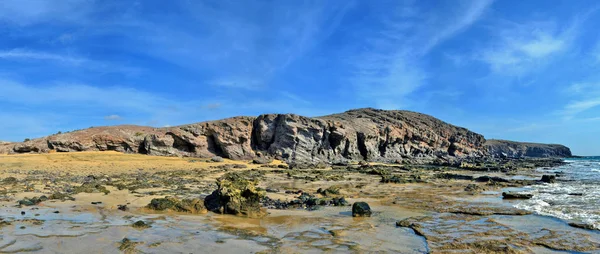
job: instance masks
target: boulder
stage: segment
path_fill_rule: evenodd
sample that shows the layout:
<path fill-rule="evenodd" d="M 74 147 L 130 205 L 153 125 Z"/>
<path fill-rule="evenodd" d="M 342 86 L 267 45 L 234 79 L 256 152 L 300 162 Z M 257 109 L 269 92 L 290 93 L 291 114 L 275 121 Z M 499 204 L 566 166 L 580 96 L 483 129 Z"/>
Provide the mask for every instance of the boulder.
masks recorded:
<path fill-rule="evenodd" d="M 503 199 L 531 199 L 533 196 L 533 194 L 521 193 L 504 192 L 502 193 Z"/>
<path fill-rule="evenodd" d="M 549 183 L 555 183 L 556 181 L 556 176 L 554 175 L 543 175 L 541 179 L 542 182 Z"/>
<path fill-rule="evenodd" d="M 168 210 L 170 211 L 187 213 L 198 214 L 202 214 L 208 212 L 204 205 L 204 202 L 200 199 L 185 199 L 181 200 L 173 197 L 166 197 L 164 198 L 160 198 L 152 199 L 151 202 L 147 206 L 147 208 L 158 211 L 164 211 Z"/>
<path fill-rule="evenodd" d="M 370 206 L 365 202 L 357 202 L 353 204 L 352 209 L 352 216 L 355 217 L 371 217 L 372 213 Z"/>
<path fill-rule="evenodd" d="M 261 209 L 260 202 L 265 194 L 257 189 L 255 181 L 251 181 L 236 173 L 229 173 L 217 180 L 217 189 L 205 199 L 205 205 L 208 210 L 216 213 L 225 214 L 230 214 L 251 217 L 261 217 L 267 214 Z"/>

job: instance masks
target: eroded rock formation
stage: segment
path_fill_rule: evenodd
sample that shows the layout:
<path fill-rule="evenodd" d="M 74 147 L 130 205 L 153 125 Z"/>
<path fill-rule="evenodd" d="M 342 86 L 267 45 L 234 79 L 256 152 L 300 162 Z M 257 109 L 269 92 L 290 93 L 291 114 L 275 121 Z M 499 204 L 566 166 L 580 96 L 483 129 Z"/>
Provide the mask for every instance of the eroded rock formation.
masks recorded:
<path fill-rule="evenodd" d="M 349 160 L 358 160 L 392 162 L 407 160 L 412 162 L 451 161 L 467 157 L 482 157 L 488 155 L 488 151 L 492 154 L 502 153 L 504 148 L 487 143 L 483 136 L 463 128 L 451 125 L 428 115 L 408 111 L 382 110 L 367 108 L 348 111 L 340 114 L 312 118 L 291 114 L 268 114 L 255 117 L 238 117 L 174 127 L 162 128 L 131 126 L 98 127 L 62 134 L 58 134 L 21 143 L 0 144 L 0 153 L 12 153 L 47 152 L 53 150 L 59 152 L 84 151 L 115 151 L 165 156 L 184 156 L 208 158 L 216 156 L 232 159 L 250 159 L 262 156 L 281 159 L 290 162 L 316 163 L 321 162 L 341 162 Z M 545 154 L 534 149 L 514 153 L 525 156 Z"/>

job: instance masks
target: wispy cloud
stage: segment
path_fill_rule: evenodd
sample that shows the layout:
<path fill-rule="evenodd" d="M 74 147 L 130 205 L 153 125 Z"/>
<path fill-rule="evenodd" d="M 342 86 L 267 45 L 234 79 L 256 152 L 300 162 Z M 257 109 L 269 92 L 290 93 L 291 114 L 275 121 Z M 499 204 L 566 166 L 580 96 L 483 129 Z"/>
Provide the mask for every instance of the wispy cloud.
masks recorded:
<path fill-rule="evenodd" d="M 29 85 L 9 80 L 0 80 L 0 102 L 20 104 L 26 104 L 31 106 L 38 105 L 46 105 L 51 104 L 55 106 L 71 107 L 76 106 L 83 108 L 99 107 L 123 110 L 124 111 L 131 110 L 135 112 L 141 112 L 150 113 L 159 109 L 164 108 L 164 105 L 173 105 L 173 101 L 161 97 L 154 94 L 131 88 L 115 86 L 102 88 L 83 84 L 55 83 L 35 85 Z"/>
<path fill-rule="evenodd" d="M 422 66 L 421 59 L 438 45 L 470 27 L 482 17 L 493 1 L 462 1 L 453 13 L 424 11 L 418 9 L 414 2 L 410 2 L 406 5 L 398 7 L 399 11 L 390 17 L 383 17 L 382 30 L 370 34 L 370 44 L 367 49 L 357 61 L 355 76 L 352 78 L 358 95 L 364 99 L 375 101 L 376 106 L 384 108 L 397 108 L 405 105 L 407 96 L 424 86 L 429 75 L 427 70 Z"/>
<path fill-rule="evenodd" d="M 70 54 L 63 54 L 55 52 L 45 51 L 40 51 L 21 48 L 16 48 L 8 50 L 0 50 L 0 60 L 24 62 L 33 64 L 40 63 L 45 70 L 48 70 L 49 66 L 44 64 L 51 61 L 53 64 L 57 63 L 69 68 L 75 67 L 102 73 L 120 73 L 132 76 L 138 75 L 144 71 L 141 68 L 128 66 L 121 63 L 105 62 Z M 58 67 L 55 65 L 50 65 L 53 67 Z"/>
<path fill-rule="evenodd" d="M 31 25 L 46 22 L 82 22 L 82 19 L 90 13 L 95 5 L 95 0 L 67 0 L 55 1 L 33 0 L 2 0 L 2 8 L 0 8 L 0 20 L 18 25 Z"/>
<path fill-rule="evenodd" d="M 112 114 L 114 115 L 109 115 L 104 117 L 104 120 L 109 121 L 116 121 L 123 120 L 123 117 L 122 117 L 118 115 Z"/>
<path fill-rule="evenodd" d="M 206 82 L 219 87 L 253 90 L 268 88 L 272 79 L 332 34 L 354 1 L 342 2 L 310 2 L 288 1 L 264 2 L 239 2 L 219 1 L 211 4 L 200 1 L 179 2 L 172 6 L 182 12 L 178 19 L 187 21 L 194 26 L 174 26 L 170 16 L 144 16 L 136 21 L 136 33 L 123 34 L 128 40 L 127 46 L 134 50 L 194 71 L 210 72 Z M 145 43 L 146 48 L 138 48 L 137 43 Z M 265 9 L 269 14 L 265 16 Z M 139 16 L 143 13 L 134 13 Z"/>
<path fill-rule="evenodd" d="M 529 25 L 515 25 L 511 28 L 505 29 L 499 32 L 497 36 L 500 42 L 480 53 L 479 59 L 488 64 L 493 71 L 499 73 L 513 75 L 520 75 L 539 64 L 543 63 L 543 59 L 557 53 L 562 51 L 567 47 L 570 40 L 571 33 L 553 31 L 552 29 L 541 24 L 531 24 Z"/>
<path fill-rule="evenodd" d="M 557 113 L 563 116 L 564 120 L 570 120 L 579 114 L 600 106 L 600 83 L 592 83 L 578 82 L 566 87 L 564 90 L 564 94 L 572 98 L 572 100 L 568 103 L 560 110 Z"/>
<path fill-rule="evenodd" d="M 582 24 L 599 8 L 591 8 L 577 15 L 572 19 L 566 22 L 549 19 L 545 21 L 530 21 L 523 23 L 501 22 L 495 26 L 490 27 L 493 38 L 491 45 L 477 52 L 477 56 L 475 58 L 489 65 L 490 69 L 495 73 L 510 76 L 520 76 L 528 73 L 548 64 L 551 58 L 565 52 L 570 49 L 578 35 L 580 35 Z"/>
<path fill-rule="evenodd" d="M 46 52 L 33 51 L 29 50 L 21 49 L 15 49 L 0 51 L 0 59 L 21 60 L 45 60 L 61 62 L 76 65 L 80 65 L 86 62 L 89 62 L 89 60 L 82 58 L 66 55 L 55 54 Z"/>

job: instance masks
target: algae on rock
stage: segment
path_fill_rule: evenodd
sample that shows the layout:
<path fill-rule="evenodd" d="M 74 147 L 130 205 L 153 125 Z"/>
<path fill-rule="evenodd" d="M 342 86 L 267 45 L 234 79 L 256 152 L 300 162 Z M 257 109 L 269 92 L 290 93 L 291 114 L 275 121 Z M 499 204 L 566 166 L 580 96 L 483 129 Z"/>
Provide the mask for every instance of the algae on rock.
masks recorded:
<path fill-rule="evenodd" d="M 218 179 L 217 184 L 218 188 L 210 195 L 206 197 L 205 202 L 207 209 L 217 213 L 238 215 L 250 217 L 263 217 L 266 213 L 261 210 L 260 201 L 265 196 L 264 192 L 257 189 L 257 182 L 249 180 L 237 173 L 229 173 Z"/>

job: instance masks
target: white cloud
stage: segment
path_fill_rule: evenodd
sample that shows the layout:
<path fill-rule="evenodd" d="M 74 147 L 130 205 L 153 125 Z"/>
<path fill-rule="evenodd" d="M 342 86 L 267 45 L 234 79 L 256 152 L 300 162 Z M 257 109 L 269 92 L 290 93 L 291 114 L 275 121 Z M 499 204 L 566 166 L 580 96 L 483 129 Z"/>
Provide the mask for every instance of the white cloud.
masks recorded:
<path fill-rule="evenodd" d="M 558 56 L 570 49 L 576 38 L 581 32 L 582 24 L 599 9 L 595 7 L 576 15 L 570 21 L 555 21 L 550 19 L 543 22 L 535 21 L 531 21 L 523 23 L 509 23 L 505 22 L 491 27 L 492 37 L 492 43 L 486 48 L 476 53 L 475 58 L 489 65 L 490 69 L 496 73 L 509 76 L 521 76 L 536 70 L 546 65 L 551 62 L 553 57 Z"/>
<path fill-rule="evenodd" d="M 515 27 L 503 30 L 496 35 L 499 42 L 493 46 L 480 52 L 479 60 L 487 63 L 494 72 L 510 75 L 520 75 L 527 72 L 538 65 L 544 63 L 544 59 L 565 50 L 569 43 L 571 34 L 563 31 L 559 32 L 555 31 L 548 27 L 538 26 L 540 24 L 529 24 Z"/>

